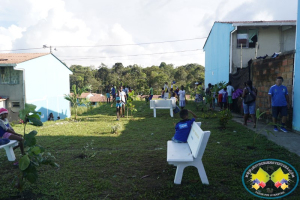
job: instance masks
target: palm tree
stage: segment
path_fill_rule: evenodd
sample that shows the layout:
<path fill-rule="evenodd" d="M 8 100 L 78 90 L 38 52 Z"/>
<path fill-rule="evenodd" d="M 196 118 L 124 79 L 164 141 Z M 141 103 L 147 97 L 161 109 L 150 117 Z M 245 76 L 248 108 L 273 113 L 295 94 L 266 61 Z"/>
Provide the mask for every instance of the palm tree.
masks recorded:
<path fill-rule="evenodd" d="M 91 88 L 90 84 L 89 86 L 85 86 L 82 88 L 76 87 L 76 85 L 72 85 L 73 94 L 65 94 L 65 97 L 64 98 L 69 101 L 70 101 L 72 106 L 75 110 L 75 120 L 77 120 L 77 113 L 78 103 L 81 104 L 82 102 L 82 100 L 80 99 L 78 99 L 85 90 L 90 89 L 91 89 Z"/>

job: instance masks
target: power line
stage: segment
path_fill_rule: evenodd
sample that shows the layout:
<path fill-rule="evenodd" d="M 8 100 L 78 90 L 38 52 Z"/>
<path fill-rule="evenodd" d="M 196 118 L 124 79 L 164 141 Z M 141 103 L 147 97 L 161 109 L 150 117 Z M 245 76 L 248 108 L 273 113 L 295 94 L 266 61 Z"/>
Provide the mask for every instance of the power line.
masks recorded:
<path fill-rule="evenodd" d="M 200 38 L 192 38 L 188 39 L 174 40 L 166 41 L 152 42 L 148 42 L 132 44 L 113 44 L 103 45 L 85 46 L 60 46 L 50 45 L 54 47 L 67 48 L 74 48 L 91 47 L 110 47 L 127 46 L 142 45 L 153 44 L 166 43 L 179 42 L 195 40 L 198 40 L 207 38 L 208 37 L 204 37 Z M 47 46 L 46 48 L 44 44 L 43 48 L 30 48 L 20 49 L 4 50 L 0 50 L 0 52 L 7 51 L 21 51 L 32 50 L 48 48 Z"/>
<path fill-rule="evenodd" d="M 74 59 L 63 59 L 64 61 L 67 60 L 78 60 L 95 59 L 111 58 L 122 57 L 129 57 L 136 56 L 153 55 L 169 54 L 172 53 L 182 53 L 184 52 L 199 51 L 204 49 L 195 49 L 193 50 L 185 50 L 181 51 L 165 52 L 155 53 L 145 54 L 141 54 L 125 55 L 121 55 L 106 57 L 83 57 L 79 58 L 81 57 Z"/>
<path fill-rule="evenodd" d="M 53 45 L 53 46 L 62 48 L 77 47 L 75 48 L 81 47 L 79 48 L 84 47 L 108 47 L 125 46 L 142 45 L 152 44 L 165 43 L 179 42 L 186 41 L 196 40 L 203 39 L 207 38 L 208 37 L 203 37 L 201 38 L 193 38 L 189 39 L 175 40 L 168 41 L 152 42 L 148 42 L 132 44 L 114 44 L 102 45 L 86 46 L 57 46 Z"/>

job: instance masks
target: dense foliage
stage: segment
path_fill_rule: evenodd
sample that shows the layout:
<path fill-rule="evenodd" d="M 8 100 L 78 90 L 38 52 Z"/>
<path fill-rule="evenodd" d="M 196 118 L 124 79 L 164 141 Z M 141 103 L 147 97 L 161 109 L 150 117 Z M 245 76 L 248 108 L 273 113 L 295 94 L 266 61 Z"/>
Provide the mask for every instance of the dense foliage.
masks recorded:
<path fill-rule="evenodd" d="M 116 63 L 110 68 L 104 64 L 101 64 L 97 70 L 95 67 L 86 67 L 79 65 L 73 65 L 69 68 L 73 71 L 73 74 L 70 78 L 70 86 L 75 85 L 80 88 L 86 85 L 92 85 L 92 92 L 105 93 L 106 86 L 111 85 L 127 85 L 135 90 L 137 94 L 144 93 L 142 94 L 148 93 L 149 85 L 153 85 L 152 86 L 154 90 L 154 94 L 160 94 L 162 88 L 164 84 L 164 82 L 168 82 L 169 86 L 174 80 L 176 82 L 175 86 L 179 86 L 184 85 L 187 93 L 189 93 L 191 88 L 193 88 L 195 82 L 204 82 L 204 67 L 198 64 L 187 64 L 183 66 L 175 67 L 171 64 L 167 64 L 163 62 L 158 66 L 154 66 L 143 68 L 137 65 L 131 65 L 124 67 L 122 63 Z"/>

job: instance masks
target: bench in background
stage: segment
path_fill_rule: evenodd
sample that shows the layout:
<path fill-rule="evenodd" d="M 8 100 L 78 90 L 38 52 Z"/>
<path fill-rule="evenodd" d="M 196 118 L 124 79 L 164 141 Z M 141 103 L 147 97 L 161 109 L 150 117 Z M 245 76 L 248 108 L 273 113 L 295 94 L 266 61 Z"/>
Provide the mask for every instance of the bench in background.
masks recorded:
<path fill-rule="evenodd" d="M 154 115 L 155 118 L 156 116 L 156 109 L 169 109 L 170 111 L 170 116 L 173 117 L 173 108 L 172 103 L 173 105 L 173 100 L 169 99 L 165 99 L 167 100 L 151 100 L 150 103 L 150 109 L 153 109 Z"/>
<path fill-rule="evenodd" d="M 187 143 L 176 143 L 172 141 L 167 141 L 167 163 L 177 166 L 177 168 L 174 180 L 174 184 L 181 184 L 182 177 L 183 173 L 185 167 L 190 166 L 195 166 L 198 170 L 199 175 L 201 180 L 203 184 L 209 184 L 207 176 L 202 162 L 202 158 L 210 135 L 210 131 L 204 131 L 200 128 L 201 122 L 194 122 L 188 137 Z"/>

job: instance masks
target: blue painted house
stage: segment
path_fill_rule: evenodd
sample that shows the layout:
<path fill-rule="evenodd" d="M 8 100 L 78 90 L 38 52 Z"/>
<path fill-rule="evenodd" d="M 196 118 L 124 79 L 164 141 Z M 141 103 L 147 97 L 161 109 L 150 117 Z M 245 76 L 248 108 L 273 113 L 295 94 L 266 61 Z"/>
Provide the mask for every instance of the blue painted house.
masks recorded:
<path fill-rule="evenodd" d="M 294 67 L 294 88 L 300 88 L 300 3 L 298 0 L 298 5 L 297 22 L 296 49 Z M 300 131 L 300 111 L 299 113 L 300 107 L 300 100 L 299 102 L 300 96 L 300 91 L 299 89 L 295 89 L 297 90 L 294 90 L 293 101 L 294 112 L 293 113 L 293 123 L 292 123 L 294 131 L 295 130 Z"/>
<path fill-rule="evenodd" d="M 229 73 L 235 73 L 238 68 L 246 68 L 249 60 L 259 56 L 271 55 L 275 52 L 285 52 L 295 50 L 296 24 L 296 20 L 287 20 L 285 21 L 243 21 L 221 22 L 215 22 L 204 45 L 205 57 L 205 83 L 206 87 L 210 83 L 215 84 L 221 81 L 229 82 Z"/>
<path fill-rule="evenodd" d="M 43 122 L 47 120 L 50 113 L 53 113 L 55 120 L 58 116 L 62 119 L 71 116 L 70 107 L 70 103 L 64 99 L 64 95 L 70 93 L 70 85 L 69 76 L 73 72 L 54 55 L 50 53 L 4 53 L 0 55 L 0 107 L 6 107 L 9 111 L 9 120 L 13 121 L 18 120 L 18 111 L 24 108 L 25 103 L 33 104 L 37 106 L 36 110 L 41 112 L 41 119 Z"/>

